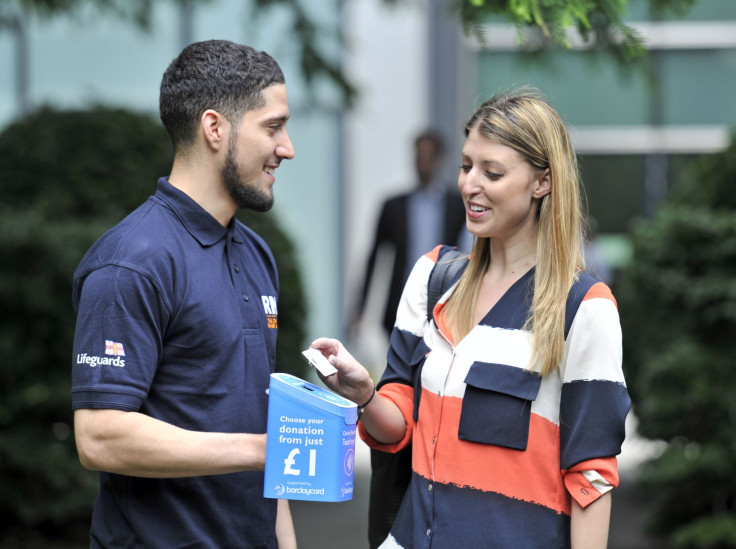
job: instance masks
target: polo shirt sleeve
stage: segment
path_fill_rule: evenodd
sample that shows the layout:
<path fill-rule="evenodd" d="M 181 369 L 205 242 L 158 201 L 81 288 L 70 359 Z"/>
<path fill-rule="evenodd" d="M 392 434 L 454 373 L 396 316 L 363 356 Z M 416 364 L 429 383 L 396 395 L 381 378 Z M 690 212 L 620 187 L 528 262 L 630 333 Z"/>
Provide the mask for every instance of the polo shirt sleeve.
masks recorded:
<path fill-rule="evenodd" d="M 147 277 L 129 268 L 111 265 L 91 271 L 82 282 L 77 307 L 77 321 L 74 341 L 72 367 L 72 408 L 105 408 L 132 411 L 138 411 L 147 395 L 161 358 L 163 333 L 170 315 L 153 283 Z"/>
<path fill-rule="evenodd" d="M 562 385 L 560 409 L 560 424 L 561 466 L 567 491 L 583 508 L 619 484 L 615 455 L 620 453 L 625 434 L 625 421 L 630 405 L 622 369 L 622 351 L 620 323 L 615 299 L 605 284 L 597 283 L 590 288 L 581 302 L 570 329 L 560 370 Z"/>

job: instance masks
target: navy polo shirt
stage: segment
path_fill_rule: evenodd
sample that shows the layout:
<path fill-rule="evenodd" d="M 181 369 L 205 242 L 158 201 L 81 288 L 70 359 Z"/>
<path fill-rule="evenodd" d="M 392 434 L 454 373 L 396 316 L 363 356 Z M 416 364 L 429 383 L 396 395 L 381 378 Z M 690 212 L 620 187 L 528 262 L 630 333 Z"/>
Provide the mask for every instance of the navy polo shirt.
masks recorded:
<path fill-rule="evenodd" d="M 99 239 L 86 253 L 74 275 L 73 305 L 78 314 L 73 355 L 73 408 L 107 408 L 140 412 L 188 430 L 241 433 L 266 433 L 268 376 L 274 371 L 277 318 L 278 277 L 272 254 L 262 239 L 234 218 L 225 228 L 194 201 L 162 177 L 156 194 Z M 263 498 L 263 472 L 242 473 L 175 479 L 148 479 L 103 473 L 92 522 L 92 547 L 276 547 L 275 530 L 276 500 Z"/>

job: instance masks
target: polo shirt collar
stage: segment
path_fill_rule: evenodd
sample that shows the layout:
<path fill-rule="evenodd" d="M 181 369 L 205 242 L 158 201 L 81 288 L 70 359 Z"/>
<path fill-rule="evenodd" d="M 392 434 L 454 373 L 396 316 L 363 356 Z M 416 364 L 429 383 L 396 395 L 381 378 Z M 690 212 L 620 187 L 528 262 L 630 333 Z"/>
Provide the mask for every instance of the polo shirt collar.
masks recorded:
<path fill-rule="evenodd" d="M 185 193 L 170 184 L 167 177 L 163 177 L 158 180 L 158 189 L 155 196 L 167 204 L 177 216 L 188 232 L 204 247 L 211 246 L 223 239 L 228 233 L 233 231 L 234 223 L 234 217 L 230 222 L 227 227 L 223 227 L 216 219 Z"/>

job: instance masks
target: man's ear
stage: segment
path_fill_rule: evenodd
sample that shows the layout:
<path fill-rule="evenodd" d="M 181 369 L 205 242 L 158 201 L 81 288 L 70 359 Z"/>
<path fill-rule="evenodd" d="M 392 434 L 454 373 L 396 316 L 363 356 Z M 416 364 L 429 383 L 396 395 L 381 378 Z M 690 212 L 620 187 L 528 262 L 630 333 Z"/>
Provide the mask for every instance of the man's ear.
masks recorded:
<path fill-rule="evenodd" d="M 214 110 L 208 108 L 202 115 L 200 119 L 200 128 L 203 134 L 205 140 L 209 147 L 216 151 L 220 150 L 225 142 L 228 129 L 226 120 L 221 114 Z"/>
<path fill-rule="evenodd" d="M 536 185 L 533 191 L 533 198 L 541 198 L 550 193 L 551 191 L 551 181 L 549 167 L 543 172 L 538 180 L 537 179 Z"/>

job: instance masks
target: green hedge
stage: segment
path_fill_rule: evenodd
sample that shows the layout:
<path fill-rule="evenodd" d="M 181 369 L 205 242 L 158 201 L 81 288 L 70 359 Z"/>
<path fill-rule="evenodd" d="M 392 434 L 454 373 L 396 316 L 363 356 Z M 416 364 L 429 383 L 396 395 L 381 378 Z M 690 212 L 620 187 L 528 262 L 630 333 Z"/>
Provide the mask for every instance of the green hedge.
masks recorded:
<path fill-rule="evenodd" d="M 643 492 L 650 501 L 649 527 L 656 533 L 667 538 L 673 547 L 693 549 L 736 549 L 736 368 L 736 199 L 736 143 L 725 152 L 700 158 L 680 179 L 654 220 L 638 225 L 633 234 L 633 257 L 616 288 L 624 335 L 624 366 L 641 435 L 670 442 L 662 456 L 646 464 L 638 479 Z"/>
<path fill-rule="evenodd" d="M 72 339 L 75 319 L 71 305 L 72 274 L 83 254 L 97 237 L 155 192 L 157 178 L 168 173 L 172 159 L 171 144 L 159 121 L 123 110 L 96 108 L 86 111 L 64 112 L 45 108 L 5 129 L 0 136 L 0 249 L 2 253 L 0 269 L 0 451 L 0 547 L 58 547 L 52 540 L 68 540 L 87 545 L 90 512 L 98 477 L 79 466 L 73 438 L 70 388 Z M 277 369 L 305 377 L 307 362 L 299 360 L 304 338 L 305 301 L 293 247 L 271 214 L 246 213 L 241 215 L 271 246 L 279 266 L 281 282 Z"/>

